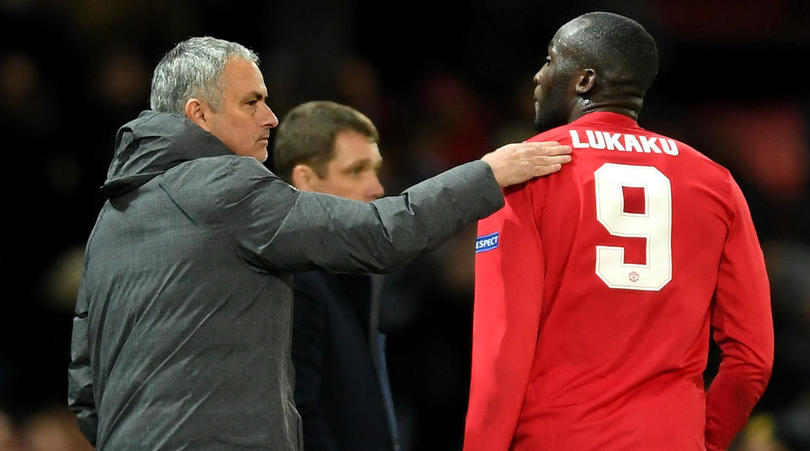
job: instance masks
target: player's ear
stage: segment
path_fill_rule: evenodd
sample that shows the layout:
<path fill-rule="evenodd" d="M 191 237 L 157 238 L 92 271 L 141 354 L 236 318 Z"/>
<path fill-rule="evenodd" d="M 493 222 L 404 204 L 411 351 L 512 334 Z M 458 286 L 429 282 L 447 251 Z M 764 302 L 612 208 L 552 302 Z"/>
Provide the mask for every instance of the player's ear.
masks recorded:
<path fill-rule="evenodd" d="M 319 177 L 315 171 L 311 166 L 302 163 L 297 165 L 292 169 L 291 176 L 291 184 L 300 190 L 307 191 L 315 191 L 314 184 Z"/>
<path fill-rule="evenodd" d="M 184 113 L 186 117 L 206 131 L 211 132 L 208 122 L 208 116 L 210 109 L 206 103 L 196 98 L 190 98 L 186 103 L 184 109 Z"/>
<path fill-rule="evenodd" d="M 588 93 L 595 87 L 597 79 L 597 75 L 595 70 L 591 69 L 585 69 L 580 72 L 578 77 L 577 82 L 575 86 L 575 90 L 576 94 L 580 95 L 584 95 Z"/>

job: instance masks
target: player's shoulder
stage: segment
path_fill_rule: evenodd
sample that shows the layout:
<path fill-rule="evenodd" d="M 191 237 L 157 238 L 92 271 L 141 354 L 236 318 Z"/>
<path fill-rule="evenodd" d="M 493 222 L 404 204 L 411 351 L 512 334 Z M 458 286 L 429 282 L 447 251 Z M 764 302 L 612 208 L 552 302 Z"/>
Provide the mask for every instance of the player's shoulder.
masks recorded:
<path fill-rule="evenodd" d="M 562 143 L 570 142 L 570 136 L 568 130 L 572 127 L 568 124 L 547 130 L 533 136 L 526 140 L 526 142 L 543 142 L 554 141 Z"/>
<path fill-rule="evenodd" d="M 671 144 L 670 148 L 676 151 L 674 157 L 686 160 L 691 171 L 708 173 L 710 175 L 719 180 L 726 180 L 730 175 L 729 170 L 721 164 L 717 162 L 690 144 L 677 138 L 676 138 L 646 129 L 640 128 L 651 136 L 656 136 L 659 140 L 665 140 Z"/>

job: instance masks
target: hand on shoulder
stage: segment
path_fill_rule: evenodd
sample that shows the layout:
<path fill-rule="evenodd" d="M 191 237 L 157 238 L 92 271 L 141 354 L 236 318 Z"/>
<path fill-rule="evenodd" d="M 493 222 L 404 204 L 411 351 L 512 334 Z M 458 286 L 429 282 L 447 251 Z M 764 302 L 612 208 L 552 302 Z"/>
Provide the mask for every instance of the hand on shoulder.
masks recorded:
<path fill-rule="evenodd" d="M 489 164 L 498 183 L 502 188 L 527 181 L 532 178 L 547 175 L 560 170 L 563 164 L 570 162 L 572 147 L 552 141 L 550 142 L 528 142 L 507 144 L 483 156 L 481 160 Z"/>

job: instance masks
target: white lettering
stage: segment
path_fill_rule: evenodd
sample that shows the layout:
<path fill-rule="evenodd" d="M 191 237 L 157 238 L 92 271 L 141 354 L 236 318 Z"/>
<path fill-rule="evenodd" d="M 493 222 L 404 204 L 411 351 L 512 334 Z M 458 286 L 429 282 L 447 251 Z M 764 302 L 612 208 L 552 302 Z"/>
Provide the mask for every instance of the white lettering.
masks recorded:
<path fill-rule="evenodd" d="M 654 143 L 659 138 L 653 137 L 639 136 L 644 152 L 648 153 L 652 152 L 661 154 L 662 150 Z"/>
<path fill-rule="evenodd" d="M 573 130 L 570 130 L 569 132 L 571 136 L 572 142 L 572 147 L 575 148 L 586 148 L 589 146 L 586 144 L 581 142 L 578 135 L 577 131 Z"/>
<path fill-rule="evenodd" d="M 643 151 L 635 135 L 625 134 L 625 147 L 627 151 L 635 150 L 637 152 L 643 152 Z"/>
<path fill-rule="evenodd" d="M 605 138 L 606 145 L 608 150 L 617 150 L 624 151 L 625 149 L 619 141 L 619 139 L 622 135 L 618 133 L 612 134 L 606 132 L 602 132 Z"/>
<path fill-rule="evenodd" d="M 595 133 L 590 130 L 586 130 L 586 133 L 590 147 L 594 149 L 605 149 L 605 144 L 604 137 L 599 133 Z"/>
<path fill-rule="evenodd" d="M 664 140 L 660 140 L 663 152 L 669 155 L 677 156 L 679 153 L 676 143 L 670 139 Z"/>
<path fill-rule="evenodd" d="M 671 139 L 630 134 L 614 133 L 604 131 L 584 130 L 587 140 L 583 141 L 579 131 L 575 130 L 569 130 L 572 142 L 572 147 L 579 149 L 589 148 L 600 150 L 613 150 L 629 152 L 664 154 L 675 156 L 679 155 L 679 150 L 675 141 Z"/>
<path fill-rule="evenodd" d="M 483 239 L 479 239 L 476 243 L 476 249 L 479 249 L 496 245 L 498 241 L 498 237 L 491 237 L 493 238 Z"/>

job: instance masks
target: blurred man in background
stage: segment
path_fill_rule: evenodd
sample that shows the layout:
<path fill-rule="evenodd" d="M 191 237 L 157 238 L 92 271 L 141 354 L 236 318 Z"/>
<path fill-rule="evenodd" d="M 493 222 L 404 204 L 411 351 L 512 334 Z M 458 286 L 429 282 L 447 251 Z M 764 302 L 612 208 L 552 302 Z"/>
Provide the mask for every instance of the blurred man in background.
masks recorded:
<path fill-rule="evenodd" d="M 397 450 L 397 430 L 385 360 L 385 336 L 379 328 L 380 293 L 382 281 L 380 276 L 364 274 L 336 274 L 323 271 L 309 271 L 294 274 L 294 311 L 292 357 L 296 372 L 295 401 L 303 422 L 304 449 L 308 451 L 347 450 Z M 273 155 L 275 173 L 300 190 L 325 193 L 369 203 L 382 196 L 384 191 L 379 179 L 382 159 L 378 145 L 378 132 L 372 121 L 354 108 L 328 101 L 314 101 L 297 106 L 285 116 L 277 133 Z"/>

